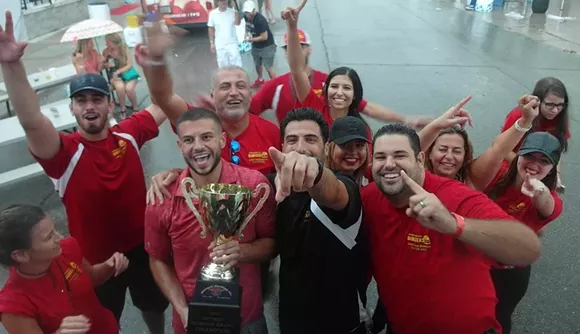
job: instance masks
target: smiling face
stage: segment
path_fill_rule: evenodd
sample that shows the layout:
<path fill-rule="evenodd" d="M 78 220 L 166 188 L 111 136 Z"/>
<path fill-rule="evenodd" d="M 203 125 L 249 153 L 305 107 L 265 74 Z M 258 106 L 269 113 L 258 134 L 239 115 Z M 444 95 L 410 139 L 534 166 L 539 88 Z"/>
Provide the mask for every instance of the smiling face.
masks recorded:
<path fill-rule="evenodd" d="M 91 91 L 82 91 L 73 96 L 70 108 L 81 130 L 90 135 L 98 135 L 107 130 L 108 119 L 109 115 L 114 109 L 114 104 L 106 95 Z"/>
<path fill-rule="evenodd" d="M 304 120 L 302 121 L 295 121 L 289 122 L 285 129 L 283 141 L 283 152 L 286 153 L 294 151 L 303 154 L 321 159 L 324 159 L 324 143 L 319 125 L 315 122 L 310 120 Z"/>
<path fill-rule="evenodd" d="M 554 166 L 548 157 L 541 153 L 535 152 L 537 153 L 532 153 L 521 156 L 518 157 L 517 165 L 517 169 L 519 176 L 524 180 L 527 173 L 534 179 L 542 180 L 550 173 Z"/>
<path fill-rule="evenodd" d="M 540 105 L 540 111 L 542 116 L 547 119 L 551 120 L 558 116 L 566 106 L 565 103 L 565 99 L 552 93 L 548 93 L 545 97 Z"/>
<path fill-rule="evenodd" d="M 435 174 L 441 176 L 449 178 L 455 178 L 458 172 L 463 165 L 466 153 L 465 146 L 465 142 L 462 136 L 458 134 L 443 134 L 437 138 L 429 154 L 429 158 Z"/>
<path fill-rule="evenodd" d="M 387 134 L 376 138 L 373 149 L 374 149 L 372 165 L 372 172 L 373 178 L 380 190 L 388 197 L 399 197 L 410 196 L 408 187 L 400 175 L 401 170 L 405 171 L 407 175 L 421 185 L 424 171 L 423 166 L 424 155 L 422 151 L 416 157 L 409 140 L 407 136 L 398 134 Z"/>
<path fill-rule="evenodd" d="M 203 176 L 212 172 L 219 164 L 221 157 L 221 151 L 224 147 L 226 142 L 225 133 L 222 132 L 219 125 L 213 119 L 200 119 L 193 121 L 184 121 L 179 124 L 178 128 L 179 138 L 178 145 L 187 164 L 195 174 Z"/>
<path fill-rule="evenodd" d="M 61 253 L 60 241 L 64 238 L 60 233 L 55 230 L 55 225 L 50 217 L 46 216 L 37 223 L 30 231 L 30 248 L 25 250 L 18 250 L 13 252 L 12 257 L 16 262 L 30 264 L 46 262 L 58 257 Z"/>
<path fill-rule="evenodd" d="M 248 75 L 241 69 L 233 68 L 235 69 L 223 69 L 218 72 L 215 77 L 215 84 L 213 94 L 214 103 L 216 107 L 216 111 L 218 115 L 222 120 L 231 121 L 237 121 L 244 117 L 248 112 L 251 99 L 251 94 Z"/>
<path fill-rule="evenodd" d="M 353 101 L 354 95 L 353 84 L 351 79 L 346 75 L 335 75 L 330 81 L 328 89 L 327 98 L 329 107 L 336 109 L 348 109 Z"/>
<path fill-rule="evenodd" d="M 342 145 L 333 145 L 331 160 L 336 168 L 343 172 L 350 173 L 354 173 L 367 161 L 368 153 L 368 146 L 366 142 L 362 140 L 354 140 Z M 328 150 L 332 144 L 328 143 L 327 148 Z"/>

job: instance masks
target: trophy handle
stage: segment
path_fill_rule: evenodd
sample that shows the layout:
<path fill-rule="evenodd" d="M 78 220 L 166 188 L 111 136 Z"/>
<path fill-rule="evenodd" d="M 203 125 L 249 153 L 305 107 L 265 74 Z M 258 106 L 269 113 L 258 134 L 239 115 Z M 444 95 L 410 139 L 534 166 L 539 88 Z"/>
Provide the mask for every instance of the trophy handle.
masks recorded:
<path fill-rule="evenodd" d="M 269 185 L 265 183 L 261 183 L 257 185 L 256 189 L 252 191 L 252 197 L 255 198 L 260 194 L 260 190 L 264 188 L 264 194 L 259 200 L 255 207 L 251 213 L 247 215 L 239 231 L 239 239 L 242 240 L 244 236 L 243 235 L 243 231 L 249 222 L 258 212 L 263 206 L 270 194 L 271 189 Z"/>
<path fill-rule="evenodd" d="M 202 230 L 200 234 L 200 238 L 205 238 L 207 234 L 206 226 L 202 219 L 202 217 L 198 210 L 195 206 L 192 200 L 194 198 L 199 200 L 199 191 L 196 185 L 194 179 L 187 177 L 182 180 L 181 185 L 181 190 L 184 197 L 187 205 L 193 213 L 196 218 L 201 226 Z M 189 184 L 189 189 L 187 188 Z"/>

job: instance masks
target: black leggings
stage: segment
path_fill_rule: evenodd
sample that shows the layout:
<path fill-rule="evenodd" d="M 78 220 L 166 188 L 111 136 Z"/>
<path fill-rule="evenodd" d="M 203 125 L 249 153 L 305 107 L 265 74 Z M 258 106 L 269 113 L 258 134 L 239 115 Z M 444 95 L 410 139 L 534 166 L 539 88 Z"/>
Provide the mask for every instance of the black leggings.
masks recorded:
<path fill-rule="evenodd" d="M 531 274 L 531 266 L 527 266 L 522 268 L 518 267 L 511 269 L 491 269 L 491 276 L 495 287 L 498 300 L 496 307 L 496 316 L 503 329 L 503 334 L 510 334 L 512 326 L 512 315 L 516 307 L 525 295 L 527 291 Z"/>

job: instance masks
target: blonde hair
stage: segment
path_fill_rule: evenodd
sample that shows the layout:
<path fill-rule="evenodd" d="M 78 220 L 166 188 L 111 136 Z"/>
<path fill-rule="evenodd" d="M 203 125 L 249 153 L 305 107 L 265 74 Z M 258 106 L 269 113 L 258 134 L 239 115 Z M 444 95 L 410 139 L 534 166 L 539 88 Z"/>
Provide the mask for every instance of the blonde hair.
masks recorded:
<path fill-rule="evenodd" d="M 369 146 L 370 145 L 366 144 L 366 157 L 364 161 L 361 166 L 352 173 L 352 175 L 355 179 L 356 183 L 360 186 L 362 181 L 362 179 L 368 168 L 371 162 L 371 158 L 369 150 Z M 333 159 L 333 155 L 337 144 L 333 142 L 328 142 L 325 151 L 326 158 L 325 161 L 325 167 L 334 170 L 339 170 L 339 166 Z"/>
<path fill-rule="evenodd" d="M 74 56 L 79 53 L 85 55 L 85 52 L 89 51 L 87 45 L 90 41 L 90 39 L 85 39 L 81 40 L 78 40 L 75 44 L 75 50 L 73 54 L 73 56 Z"/>
<path fill-rule="evenodd" d="M 105 37 L 106 41 L 108 41 L 115 45 L 117 49 L 119 56 L 119 67 L 123 67 L 127 65 L 128 60 L 128 56 L 126 51 L 127 49 L 122 37 L 117 33 L 110 33 L 112 34 L 107 34 Z"/>

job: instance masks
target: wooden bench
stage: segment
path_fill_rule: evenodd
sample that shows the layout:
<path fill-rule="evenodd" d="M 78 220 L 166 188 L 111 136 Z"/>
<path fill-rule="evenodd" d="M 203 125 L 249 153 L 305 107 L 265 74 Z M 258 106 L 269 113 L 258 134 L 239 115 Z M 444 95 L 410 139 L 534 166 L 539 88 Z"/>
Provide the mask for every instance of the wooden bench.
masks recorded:
<path fill-rule="evenodd" d="M 34 163 L 29 165 L 12 170 L 5 172 L 0 174 L 0 187 L 9 185 L 25 179 L 31 178 L 36 176 L 43 175 L 44 171 L 42 167 L 38 163 Z"/>

